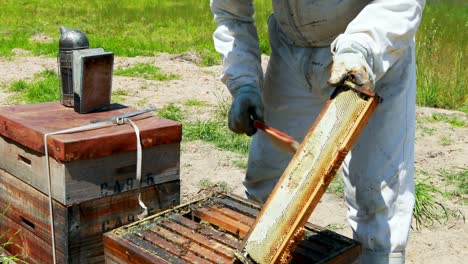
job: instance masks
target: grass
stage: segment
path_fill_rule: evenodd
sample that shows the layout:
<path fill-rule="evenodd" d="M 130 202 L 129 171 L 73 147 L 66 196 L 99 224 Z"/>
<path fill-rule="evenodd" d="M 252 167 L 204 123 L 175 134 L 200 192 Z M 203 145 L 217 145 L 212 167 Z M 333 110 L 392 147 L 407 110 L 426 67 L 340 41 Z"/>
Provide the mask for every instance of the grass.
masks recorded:
<path fill-rule="evenodd" d="M 468 24 L 466 21 L 468 10 L 468 5 L 460 0 L 446 0 L 444 1 L 428 1 L 425 8 L 421 24 L 416 37 L 417 43 L 416 49 L 417 61 L 417 105 L 461 110 L 468 114 L 468 87 L 467 83 L 468 73 L 468 67 L 466 67 L 466 54 L 468 54 Z"/>
<path fill-rule="evenodd" d="M 28 263 L 24 261 L 19 258 L 15 255 L 16 256 L 5 256 L 1 254 L 0 255 L 0 263 L 6 263 L 4 264 L 11 263 L 23 263 L 27 264 Z M 13 241 L 12 241 L 14 237 L 20 234 L 21 230 L 22 229 L 18 229 L 8 240 L 3 243 L 0 244 L 1 249 L 2 248 L 6 248 L 8 246 L 13 244 Z M 1 233 L 0 235 L 0 239 L 2 239 L 3 235 Z"/>
<path fill-rule="evenodd" d="M 77 28 L 85 32 L 89 39 L 92 47 L 99 46 L 114 52 L 118 56 L 150 56 L 159 52 L 178 53 L 193 51 L 200 55 L 202 59 L 200 64 L 205 65 L 219 64 L 221 57 L 215 52 L 212 42 L 212 35 L 216 26 L 207 1 L 182 0 L 178 1 L 150 0 L 116 2 L 111 0 L 71 1 L 38 0 L 34 1 L 18 0 L 3 0 L 2 5 L 2 14 L 0 18 L 0 55 L 11 55 L 12 48 L 20 48 L 32 51 L 33 54 L 43 54 L 56 57 L 59 36 L 58 25 L 65 25 L 71 28 Z M 258 11 L 255 18 L 261 22 L 259 28 L 262 41 L 260 45 L 266 53 L 269 48 L 266 35 L 266 27 L 265 22 L 271 11 L 271 2 L 263 0 L 256 3 Z M 30 42 L 28 38 L 37 33 L 43 33 L 56 39 L 51 43 L 42 43 Z"/>
<path fill-rule="evenodd" d="M 175 121 L 182 122 L 183 120 L 183 113 L 180 107 L 179 107 L 172 103 L 170 103 L 162 108 L 157 110 L 157 114 L 161 117 Z"/>
<path fill-rule="evenodd" d="M 224 181 L 214 182 L 211 180 L 207 178 L 206 178 L 199 180 L 198 187 L 202 190 L 208 190 L 217 188 L 220 192 L 228 192 L 232 190 L 232 188 Z"/>
<path fill-rule="evenodd" d="M 185 107 L 186 106 L 192 106 L 201 107 L 208 106 L 209 104 L 208 102 L 196 99 L 189 99 L 184 102 Z"/>
<path fill-rule="evenodd" d="M 424 136 L 425 135 L 430 136 L 434 135 L 434 134 L 436 130 L 435 128 L 431 128 L 424 126 L 418 126 L 418 128 L 420 128 Z"/>
<path fill-rule="evenodd" d="M 0 255 L 0 263 L 28 263 L 15 256 L 5 256 L 1 254 Z M 4 241 L 5 242 L 0 242 L 0 248 L 5 248 L 8 246 L 13 244 L 13 238 L 21 232 L 21 229 L 18 229 L 14 234 L 5 241 L 3 238 L 5 234 L 0 234 L 0 241 Z M 10 206 L 6 206 L 1 212 L 0 210 L 0 221 L 4 218 Z"/>
<path fill-rule="evenodd" d="M 432 227 L 437 221 L 440 225 L 448 220 L 448 215 L 447 211 L 445 207 L 442 203 L 438 202 L 436 195 L 442 195 L 441 191 L 433 185 L 426 182 L 427 181 L 422 180 L 417 182 L 415 186 L 415 204 L 413 212 L 413 217 L 415 221 L 415 229 L 418 230 L 424 227 Z"/>
<path fill-rule="evenodd" d="M 243 135 L 238 135 L 233 133 L 228 129 L 227 125 L 227 121 L 213 120 L 207 121 L 199 121 L 191 122 L 185 125 L 184 130 L 184 140 L 201 140 L 212 143 L 216 146 L 224 150 L 227 150 L 246 155 L 248 154 L 251 138 L 247 136 Z"/>
<path fill-rule="evenodd" d="M 121 76 L 126 76 L 142 78 L 148 80 L 156 80 L 163 81 L 179 79 L 180 77 L 179 75 L 162 73 L 160 68 L 155 66 L 150 63 L 138 63 L 126 68 L 121 68 L 114 70 L 114 74 Z"/>
<path fill-rule="evenodd" d="M 14 82 L 11 84 L 8 90 L 15 93 L 10 99 L 11 99 L 13 103 L 39 103 L 44 102 L 55 101 L 60 100 L 59 79 L 55 72 L 49 70 L 45 70 L 36 74 L 33 81 L 29 82 L 22 80 Z"/>
<path fill-rule="evenodd" d="M 221 181 L 215 182 L 209 179 L 205 178 L 201 179 L 198 183 L 198 187 L 199 189 L 198 194 L 202 194 L 202 196 L 206 197 L 220 194 L 224 193 L 228 193 L 232 191 L 232 189 L 225 181 Z"/>
<path fill-rule="evenodd" d="M 455 117 L 450 117 L 450 116 L 438 113 L 435 113 L 431 116 L 426 118 L 427 121 L 432 122 L 444 122 L 449 124 L 453 127 L 459 127 L 457 128 L 463 127 L 467 127 L 467 125 L 465 121 L 459 118 Z"/>
<path fill-rule="evenodd" d="M 125 97 L 130 95 L 130 92 L 127 90 L 120 88 L 119 88 L 112 91 L 112 102 L 117 103 L 121 103 L 125 101 Z"/>
<path fill-rule="evenodd" d="M 340 171 L 335 176 L 326 191 L 338 197 L 343 198 L 344 196 L 344 184 L 343 177 Z"/>
<path fill-rule="evenodd" d="M 184 114 L 182 109 L 174 104 L 169 104 L 157 111 L 158 115 L 162 117 L 183 123 L 183 140 L 200 140 L 211 143 L 221 149 L 226 150 L 245 155 L 247 155 L 249 150 L 251 139 L 250 137 L 243 135 L 238 135 L 231 132 L 228 128 L 226 119 L 218 116 L 210 120 L 185 122 L 184 119 Z"/>
<path fill-rule="evenodd" d="M 120 2 L 116 4 L 113 0 L 69 1 L 37 0 L 33 1 L 19 0 L 3 0 L 0 19 L 0 56 L 10 56 L 14 47 L 29 50 L 35 55 L 42 54 L 56 57 L 59 35 L 57 26 L 62 25 L 80 29 L 87 34 L 92 47 L 100 46 L 113 52 L 118 56 L 150 56 L 162 52 L 175 54 L 195 52 L 201 59 L 199 65 L 210 65 L 219 64 L 222 58 L 213 50 L 212 35 L 216 26 L 207 1 L 182 0 L 178 1 L 149 0 Z M 461 110 L 468 114 L 468 94 L 466 58 L 468 51 L 468 24 L 466 18 L 468 7 L 463 0 L 454 0 L 434 1 L 429 0 L 426 5 L 421 23 L 416 38 L 418 105 Z M 263 53 L 270 54 L 270 49 L 267 36 L 267 19 L 272 11 L 270 0 L 259 0 L 255 2 L 256 12 L 255 17 L 260 41 L 259 45 Z M 53 43 L 41 43 L 29 41 L 30 37 L 38 33 L 43 33 L 54 38 Z"/>
<path fill-rule="evenodd" d="M 458 170 L 454 171 L 444 170 L 440 170 L 438 174 L 445 180 L 449 186 L 452 190 L 446 192 L 449 198 L 460 198 L 465 204 L 468 200 L 468 169 L 459 168 Z"/>
<path fill-rule="evenodd" d="M 444 135 L 440 137 L 440 141 L 441 145 L 446 146 L 453 144 L 453 140 L 448 137 L 449 136 Z"/>
<path fill-rule="evenodd" d="M 237 168 L 242 170 L 246 170 L 247 168 L 247 161 L 248 163 L 247 155 L 244 156 L 240 158 L 231 160 L 232 164 Z"/>

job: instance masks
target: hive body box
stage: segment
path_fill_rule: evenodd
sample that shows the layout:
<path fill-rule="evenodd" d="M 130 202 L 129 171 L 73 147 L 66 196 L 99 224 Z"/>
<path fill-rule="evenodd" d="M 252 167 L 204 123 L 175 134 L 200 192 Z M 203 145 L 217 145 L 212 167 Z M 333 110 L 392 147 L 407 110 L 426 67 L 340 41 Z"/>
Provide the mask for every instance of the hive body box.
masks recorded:
<path fill-rule="evenodd" d="M 131 222 L 137 220 L 137 215 L 142 211 L 138 203 L 138 190 L 133 190 L 122 193 L 67 206 L 54 201 L 53 206 L 57 263 L 103 263 L 103 256 L 102 233 Z M 0 234 L 6 234 L 0 238 L 0 244 L 11 238 L 13 244 L 6 247 L 10 254 L 16 255 L 29 263 L 52 263 L 52 252 L 50 230 L 48 197 L 7 172 L 0 170 L 0 210 L 5 210 L 5 216 L 0 218 Z M 142 199 L 152 213 L 175 206 L 179 203 L 179 192 L 180 188 L 179 181 L 177 180 L 141 188 Z"/>
<path fill-rule="evenodd" d="M 234 250 L 240 246 L 242 241 L 253 224 L 260 210 L 259 205 L 234 195 L 220 195 L 177 207 L 134 223 L 119 228 L 104 234 L 105 260 L 107 264 L 146 263 L 232 263 L 234 259 Z M 309 223 L 306 227 L 305 237 L 300 243 L 293 254 L 293 263 L 326 263 L 343 264 L 351 263 L 359 257 L 361 249 L 360 245 L 355 241 Z"/>
<path fill-rule="evenodd" d="M 128 125 L 115 126 L 75 133 L 49 136 L 48 143 L 50 159 L 52 197 L 62 204 L 68 205 L 134 189 L 138 186 L 135 181 L 136 161 L 136 138 L 132 126 Z M 88 124 L 92 120 L 112 117 L 135 111 L 134 109 L 126 108 L 116 105 L 114 110 L 98 113 L 81 115 L 68 108 L 64 107 L 57 102 L 32 105 L 7 107 L 0 109 L 0 153 L 2 157 L 0 161 L 0 167 L 44 193 L 48 191 L 45 169 L 43 134 Z M 139 126 L 143 150 L 142 173 L 142 185 L 146 186 L 179 179 L 179 174 L 181 127 L 179 123 L 165 119 L 146 116 L 137 117 L 142 119 L 134 122 Z"/>
<path fill-rule="evenodd" d="M 141 211 L 137 198 L 139 193 L 135 177 L 136 165 L 136 137 L 133 129 L 129 124 L 115 125 L 93 130 L 50 136 L 47 142 L 50 164 L 54 217 L 56 252 L 58 263 L 103 263 L 102 233 L 127 223 L 133 222 Z M 12 254 L 17 254 L 30 263 L 52 263 L 52 254 L 49 215 L 47 176 L 45 171 L 44 134 L 87 124 L 92 120 L 110 118 L 137 110 L 114 104 L 109 111 L 82 115 L 78 114 L 71 108 L 64 107 L 57 102 L 20 106 L 11 106 L 0 109 L 0 193 L 0 211 L 5 211 L 5 217 L 0 217 L 0 234 L 7 233 L 0 238 L 1 243 L 11 238 L 14 243 L 6 248 Z M 139 128 L 143 150 L 142 185 L 141 192 L 143 200 L 152 213 L 178 205 L 180 192 L 179 174 L 181 127 L 180 123 L 155 117 L 150 114 L 144 114 L 133 119 Z"/>

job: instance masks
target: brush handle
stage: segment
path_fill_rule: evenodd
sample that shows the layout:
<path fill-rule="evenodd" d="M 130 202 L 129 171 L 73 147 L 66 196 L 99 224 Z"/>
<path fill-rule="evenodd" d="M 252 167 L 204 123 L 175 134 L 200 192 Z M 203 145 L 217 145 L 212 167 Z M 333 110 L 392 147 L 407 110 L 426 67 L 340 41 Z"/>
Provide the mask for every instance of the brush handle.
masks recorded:
<path fill-rule="evenodd" d="M 287 144 L 293 144 L 296 142 L 294 138 L 289 135 L 282 132 L 281 131 L 269 126 L 264 123 L 257 120 L 254 121 L 254 126 L 258 129 L 259 129 L 263 131 L 269 135 L 274 137 L 279 140 Z"/>

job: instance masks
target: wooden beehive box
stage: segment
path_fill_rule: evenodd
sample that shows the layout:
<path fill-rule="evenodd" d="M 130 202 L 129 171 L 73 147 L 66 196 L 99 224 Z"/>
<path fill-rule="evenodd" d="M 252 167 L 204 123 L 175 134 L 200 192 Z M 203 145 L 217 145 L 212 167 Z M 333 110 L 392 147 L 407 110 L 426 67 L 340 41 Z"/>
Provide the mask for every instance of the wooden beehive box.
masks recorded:
<path fill-rule="evenodd" d="M 48 145 L 51 174 L 52 198 L 65 205 L 74 204 L 134 189 L 138 186 L 135 181 L 136 161 L 136 137 L 133 129 L 129 124 L 112 126 L 88 131 L 49 136 Z M 71 108 L 64 107 L 58 102 L 30 105 L 0 107 L 0 167 L 42 192 L 47 193 L 48 189 L 45 168 L 44 143 L 43 134 L 88 124 L 93 120 L 109 118 L 137 110 L 114 104 L 114 110 L 89 114 L 78 114 Z M 143 147 L 142 186 L 147 186 L 179 179 L 180 145 L 182 128 L 180 123 L 144 114 L 137 117 L 135 122 L 139 128 Z"/>
<path fill-rule="evenodd" d="M 105 259 L 107 264 L 138 263 L 232 263 L 234 259 L 234 249 L 239 247 L 242 239 L 248 233 L 260 210 L 259 205 L 234 195 L 220 195 L 177 207 L 134 223 L 119 228 L 104 234 Z M 360 254 L 361 248 L 358 242 L 307 223 L 305 236 L 293 253 L 293 263 L 332 263 L 339 264 L 351 263 L 357 259 Z"/>
<path fill-rule="evenodd" d="M 137 191 L 136 172 L 136 134 L 129 124 L 111 126 L 87 131 L 49 136 L 47 143 L 50 166 L 57 263 L 103 263 L 102 233 L 125 224 L 135 221 L 142 210 L 138 203 L 138 193 L 141 192 L 143 201 L 152 213 L 178 205 L 180 197 L 179 171 L 181 131 L 180 123 L 145 114 L 132 118 L 140 130 L 141 142 L 143 146 L 142 175 L 142 188 Z M 88 124 L 93 120 L 109 118 L 136 111 L 121 105 L 114 105 L 110 111 L 87 114 L 78 114 L 71 108 L 67 108 L 57 102 L 0 108 L 0 201 L 0 210 L 6 216 L 0 218 L 0 244 L 10 239 L 13 243 L 5 248 L 11 253 L 31 263 L 52 263 L 52 252 L 49 216 L 48 189 L 44 150 L 44 134 Z"/>
<path fill-rule="evenodd" d="M 53 207 L 57 263 L 103 263 L 103 252 L 102 233 L 125 224 L 137 221 L 137 216 L 141 211 L 137 198 L 138 194 L 137 189 L 87 201 L 72 205 L 64 205 L 56 201 L 53 202 Z M 10 254 L 15 255 L 29 263 L 52 263 L 52 252 L 50 228 L 48 196 L 3 170 L 0 170 L 0 212 L 5 212 L 0 218 L 0 245 L 10 239 L 12 244 L 5 247 Z M 179 204 L 180 187 L 179 180 L 143 187 L 141 191 L 143 201 L 152 213 L 167 209 Z"/>

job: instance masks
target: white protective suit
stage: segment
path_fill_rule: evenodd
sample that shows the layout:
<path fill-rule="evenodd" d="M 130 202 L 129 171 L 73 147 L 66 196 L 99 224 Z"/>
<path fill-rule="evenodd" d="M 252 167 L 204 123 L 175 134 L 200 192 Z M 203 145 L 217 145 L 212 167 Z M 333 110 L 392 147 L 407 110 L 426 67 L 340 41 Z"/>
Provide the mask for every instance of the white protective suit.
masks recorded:
<path fill-rule="evenodd" d="M 348 205 L 348 218 L 356 239 L 364 245 L 360 263 L 404 263 L 404 255 L 410 228 L 414 199 L 414 150 L 416 81 L 415 74 L 414 37 L 420 21 L 425 0 L 364 1 L 356 0 L 273 0 L 273 14 L 269 19 L 269 35 L 272 51 L 264 79 L 262 72 L 258 39 L 253 17 L 254 9 L 252 0 L 211 0 L 211 5 L 218 27 L 214 34 L 215 48 L 223 57 L 223 73 L 221 78 L 233 95 L 243 85 L 253 85 L 258 88 L 263 101 L 265 122 L 301 141 L 333 90 L 327 83 L 334 55 L 344 52 L 358 53 L 363 57 L 372 71 L 371 76 L 375 81 L 374 89 L 383 99 L 343 164 L 346 201 Z M 260 202 L 264 202 L 291 159 L 290 155 L 272 145 L 264 133 L 256 133 L 253 138 L 244 185 L 248 196 Z"/>

